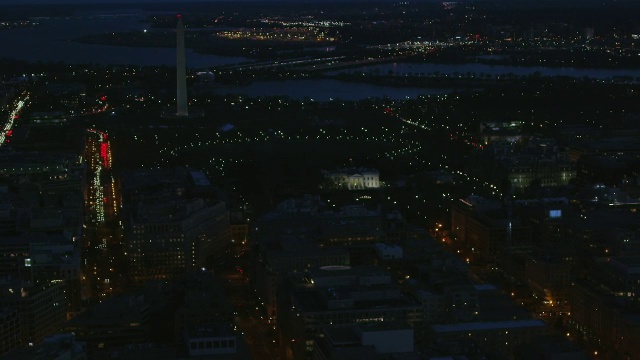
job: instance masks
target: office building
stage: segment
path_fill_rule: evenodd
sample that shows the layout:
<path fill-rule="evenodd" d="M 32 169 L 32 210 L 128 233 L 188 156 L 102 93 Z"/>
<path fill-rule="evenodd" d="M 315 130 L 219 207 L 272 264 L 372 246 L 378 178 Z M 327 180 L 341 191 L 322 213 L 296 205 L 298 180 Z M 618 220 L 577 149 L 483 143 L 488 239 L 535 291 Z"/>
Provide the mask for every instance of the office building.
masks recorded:
<path fill-rule="evenodd" d="M 0 284 L 0 308 L 17 309 L 20 322 L 21 343 L 25 345 L 41 343 L 46 336 L 59 332 L 66 318 L 67 311 L 64 281 L 43 282 L 35 284 L 16 279 L 5 278 Z"/>
<path fill-rule="evenodd" d="M 494 263 L 499 262 L 506 266 L 509 262 L 510 255 L 524 251 L 531 245 L 531 228 L 512 214 L 507 207 L 498 202 L 471 195 L 468 199 L 461 199 L 452 205 L 451 224 L 451 232 L 466 246 L 471 261 L 478 264 Z"/>
<path fill-rule="evenodd" d="M 367 266 L 363 267 L 328 267 L 311 270 L 303 276 L 291 277 L 291 287 L 279 299 L 279 320 L 283 342 L 296 360 L 311 356 L 314 350 L 314 342 L 323 327 L 333 325 L 341 325 L 365 322 L 394 322 L 406 324 L 412 328 L 420 325 L 423 319 L 421 306 L 416 300 L 403 293 L 391 278 L 391 274 L 382 268 Z"/>
<path fill-rule="evenodd" d="M 125 218 L 124 227 L 131 281 L 138 282 L 154 279 L 166 279 L 182 275 L 191 270 L 206 267 L 208 261 L 223 255 L 223 250 L 232 245 L 229 238 L 229 219 L 225 204 L 212 196 L 192 197 L 189 191 L 194 172 L 183 169 L 157 169 L 126 174 L 123 182 Z"/>
<path fill-rule="evenodd" d="M 441 352 L 458 355 L 471 354 L 479 350 L 483 353 L 492 354 L 491 358 L 514 359 L 515 351 L 518 346 L 529 342 L 538 336 L 545 335 L 547 331 L 546 325 L 542 320 L 534 319 L 518 320 L 492 322 L 479 322 L 435 325 L 431 326 L 431 346 Z"/>
<path fill-rule="evenodd" d="M 337 326 L 330 326 L 324 327 L 321 333 L 316 339 L 314 346 L 313 355 L 313 360 L 338 360 L 369 359 L 374 360 L 386 358 L 394 358 L 394 355 L 403 355 L 414 354 L 414 338 L 413 329 L 403 322 L 362 322 L 361 323 Z"/>

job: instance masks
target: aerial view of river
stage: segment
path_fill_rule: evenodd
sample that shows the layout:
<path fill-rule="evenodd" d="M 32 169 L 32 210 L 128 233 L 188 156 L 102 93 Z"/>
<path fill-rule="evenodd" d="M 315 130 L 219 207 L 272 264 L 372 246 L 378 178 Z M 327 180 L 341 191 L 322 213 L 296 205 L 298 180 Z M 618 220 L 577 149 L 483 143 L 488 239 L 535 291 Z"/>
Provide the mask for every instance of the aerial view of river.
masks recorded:
<path fill-rule="evenodd" d="M 175 49 L 152 47 L 145 48 L 89 44 L 74 42 L 73 39 L 83 36 L 101 34 L 111 32 L 136 31 L 143 31 L 148 28 L 148 24 L 140 22 L 146 15 L 139 11 L 132 10 L 123 13 L 103 15 L 84 15 L 67 18 L 44 18 L 34 19 L 39 25 L 26 28 L 19 28 L 0 31 L 0 42 L 7 51 L 0 52 L 0 57 L 37 62 L 62 62 L 74 64 L 88 63 L 105 64 L 160 65 L 175 65 Z M 187 55 L 187 66 L 191 68 L 202 68 L 226 64 L 234 64 L 250 61 L 241 57 L 231 57 L 201 54 L 188 50 Z"/>
<path fill-rule="evenodd" d="M 43 18 L 34 19 L 36 26 L 25 28 L 18 28 L 0 31 L 0 40 L 5 50 L 0 57 L 37 62 L 62 62 L 75 64 L 92 63 L 99 64 L 166 65 L 175 66 L 175 49 L 152 47 L 145 48 L 78 43 L 72 40 L 82 36 L 127 31 L 154 31 L 141 21 L 149 14 L 139 10 L 123 10 L 115 13 L 87 13 L 71 17 Z M 333 99 L 353 100 L 371 97 L 389 97 L 395 99 L 413 98 L 422 94 L 444 94 L 453 90 L 418 87 L 407 88 L 345 82 L 331 79 L 310 80 L 258 81 L 246 86 L 214 88 L 207 90 L 214 94 L 235 93 L 253 96 L 288 96 L 294 98 L 309 98 L 321 101 Z M 334 71 L 327 74 L 360 72 L 364 73 L 404 75 L 425 75 L 437 73 L 443 75 L 489 74 L 493 76 L 504 74 L 526 75 L 538 72 L 544 76 L 560 75 L 577 77 L 606 78 L 623 76 L 640 77 L 640 69 L 587 69 L 490 65 L 474 63 L 461 64 L 405 63 L 391 63 L 352 68 Z M 248 58 L 201 54 L 187 50 L 187 67 L 194 69 L 249 62 Z"/>
<path fill-rule="evenodd" d="M 363 83 L 346 82 L 330 79 L 305 79 L 303 80 L 268 81 L 257 81 L 249 85 L 212 88 L 207 91 L 217 94 L 243 94 L 249 96 L 286 96 L 295 99 L 301 99 L 308 98 L 315 101 L 344 100 L 348 101 L 369 98 L 380 98 L 387 97 L 393 99 L 400 99 L 415 98 L 420 95 L 431 95 L 452 93 L 451 89 L 430 88 L 422 87 L 401 87 L 381 86 Z"/>

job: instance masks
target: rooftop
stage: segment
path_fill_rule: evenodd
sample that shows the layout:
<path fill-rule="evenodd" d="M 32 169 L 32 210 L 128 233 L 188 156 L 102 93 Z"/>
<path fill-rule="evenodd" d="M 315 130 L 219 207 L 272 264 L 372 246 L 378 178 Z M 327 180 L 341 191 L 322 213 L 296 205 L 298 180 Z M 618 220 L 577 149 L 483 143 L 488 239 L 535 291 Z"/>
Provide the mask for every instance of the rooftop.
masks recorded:
<path fill-rule="evenodd" d="M 324 333 L 327 338 L 333 346 L 349 345 L 354 344 L 360 344 L 360 337 L 353 325 L 345 325 L 343 326 L 336 326 L 328 327 L 324 328 Z"/>
<path fill-rule="evenodd" d="M 542 320 L 534 319 L 529 319 L 527 320 L 499 321 L 500 322 L 484 322 L 464 323 L 440 325 L 434 325 L 430 328 L 435 332 L 442 333 L 448 332 L 479 331 L 502 330 L 537 327 L 541 328 L 547 326 Z"/>
<path fill-rule="evenodd" d="M 189 327 L 188 331 L 188 335 L 190 339 L 202 338 L 225 337 L 233 337 L 237 334 L 233 331 L 233 327 L 231 323 L 223 322 L 217 322 L 215 323 L 211 323 L 203 324 L 196 326 Z"/>

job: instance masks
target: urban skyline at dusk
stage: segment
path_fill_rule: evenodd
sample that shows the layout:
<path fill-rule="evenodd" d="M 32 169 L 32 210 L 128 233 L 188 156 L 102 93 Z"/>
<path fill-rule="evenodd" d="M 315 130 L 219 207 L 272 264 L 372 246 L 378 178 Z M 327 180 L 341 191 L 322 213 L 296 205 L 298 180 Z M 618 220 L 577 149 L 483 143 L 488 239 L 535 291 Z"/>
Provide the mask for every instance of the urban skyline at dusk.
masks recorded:
<path fill-rule="evenodd" d="M 17 1 L 0 0 L 0 41 L 7 50 L 0 54 L 0 329 L 0 359 L 55 359 L 379 360 L 502 359 L 632 360 L 640 358 L 640 29 L 640 2 L 487 0 L 461 1 L 139 1 Z"/>

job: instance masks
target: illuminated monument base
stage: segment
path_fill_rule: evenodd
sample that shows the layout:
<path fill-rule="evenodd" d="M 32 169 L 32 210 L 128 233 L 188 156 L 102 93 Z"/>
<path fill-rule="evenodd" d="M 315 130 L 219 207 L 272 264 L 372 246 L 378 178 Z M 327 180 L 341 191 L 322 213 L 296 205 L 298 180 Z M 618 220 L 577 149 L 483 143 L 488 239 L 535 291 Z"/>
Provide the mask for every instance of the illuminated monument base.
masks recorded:
<path fill-rule="evenodd" d="M 171 106 L 162 111 L 161 116 L 163 118 L 174 119 L 194 119 L 203 118 L 205 115 L 204 110 L 196 108 L 190 107 L 187 115 L 181 115 L 177 113 L 175 107 Z"/>

